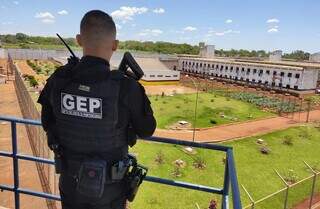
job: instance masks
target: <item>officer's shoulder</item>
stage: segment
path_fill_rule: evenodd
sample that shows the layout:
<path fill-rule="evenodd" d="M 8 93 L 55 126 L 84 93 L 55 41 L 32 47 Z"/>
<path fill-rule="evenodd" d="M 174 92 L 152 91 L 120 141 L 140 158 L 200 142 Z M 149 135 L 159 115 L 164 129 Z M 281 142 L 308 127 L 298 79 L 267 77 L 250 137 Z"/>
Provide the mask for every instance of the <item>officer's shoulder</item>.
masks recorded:
<path fill-rule="evenodd" d="M 126 75 L 124 72 L 117 70 L 112 70 L 111 72 L 111 76 L 113 80 L 120 80 L 123 86 L 129 91 L 131 91 L 139 88 L 139 83 L 135 79 L 131 77 Z"/>

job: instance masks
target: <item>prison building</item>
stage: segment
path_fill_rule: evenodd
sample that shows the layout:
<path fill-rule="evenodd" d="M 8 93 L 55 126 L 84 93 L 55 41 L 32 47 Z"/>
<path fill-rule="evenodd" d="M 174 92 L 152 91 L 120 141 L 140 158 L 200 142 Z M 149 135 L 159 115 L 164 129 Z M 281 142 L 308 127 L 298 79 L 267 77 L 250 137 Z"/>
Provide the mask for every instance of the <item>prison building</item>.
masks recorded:
<path fill-rule="evenodd" d="M 143 75 L 142 80 L 147 81 L 179 81 L 180 79 L 180 71 L 174 70 L 169 69 L 166 65 L 159 60 L 159 58 L 136 58 L 137 62 L 144 72 L 144 77 Z"/>
<path fill-rule="evenodd" d="M 275 87 L 299 90 L 310 90 L 316 88 L 319 77 L 320 64 L 299 62 L 279 61 L 252 61 L 236 59 L 216 58 L 209 59 L 207 58 L 183 56 L 185 57 L 179 57 L 178 69 L 183 72 L 210 76 L 212 77 L 223 78 L 237 81 L 241 81 L 253 84 L 259 84 L 268 87 Z"/>

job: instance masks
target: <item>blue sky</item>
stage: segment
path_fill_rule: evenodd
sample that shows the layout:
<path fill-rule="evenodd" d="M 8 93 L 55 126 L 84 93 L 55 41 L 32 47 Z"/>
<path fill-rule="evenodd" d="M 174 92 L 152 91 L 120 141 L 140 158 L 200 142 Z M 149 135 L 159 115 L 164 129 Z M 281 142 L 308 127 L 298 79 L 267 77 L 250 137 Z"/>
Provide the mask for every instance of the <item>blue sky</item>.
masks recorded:
<path fill-rule="evenodd" d="M 57 32 L 67 37 L 74 37 L 79 31 L 79 22 L 86 11 L 93 9 L 100 9 L 112 14 L 117 24 L 118 30 L 118 39 L 122 40 L 165 41 L 182 43 L 197 44 L 200 40 L 211 44 L 215 44 L 217 49 L 260 49 L 269 50 L 281 49 L 286 52 L 298 49 L 314 52 L 320 51 L 320 1 L 316 0 L 196 0 L 138 0 L 134 1 L 128 0 L 28 0 L 0 0 L 0 34 L 21 32 L 31 35 L 38 35 L 53 36 Z"/>

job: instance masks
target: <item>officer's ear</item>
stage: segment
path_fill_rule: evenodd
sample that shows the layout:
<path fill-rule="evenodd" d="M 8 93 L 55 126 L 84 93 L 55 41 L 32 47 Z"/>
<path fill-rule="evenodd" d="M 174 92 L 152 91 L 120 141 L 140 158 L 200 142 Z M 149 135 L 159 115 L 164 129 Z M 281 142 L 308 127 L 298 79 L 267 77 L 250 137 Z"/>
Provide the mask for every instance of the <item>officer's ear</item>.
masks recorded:
<path fill-rule="evenodd" d="M 82 46 L 82 39 L 80 34 L 77 34 L 76 37 L 77 42 L 79 46 Z"/>
<path fill-rule="evenodd" d="M 118 47 L 119 43 L 119 40 L 114 40 L 113 42 L 112 51 L 116 51 Z"/>

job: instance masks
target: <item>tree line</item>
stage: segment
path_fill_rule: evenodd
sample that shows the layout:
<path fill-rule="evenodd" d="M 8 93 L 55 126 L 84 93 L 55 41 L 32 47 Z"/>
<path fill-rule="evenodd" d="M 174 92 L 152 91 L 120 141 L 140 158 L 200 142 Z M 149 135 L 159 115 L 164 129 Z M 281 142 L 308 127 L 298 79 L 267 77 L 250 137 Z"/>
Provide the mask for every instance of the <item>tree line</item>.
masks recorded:
<path fill-rule="evenodd" d="M 146 42 L 129 40 L 127 41 L 120 41 L 119 46 L 120 49 L 153 52 L 168 54 L 190 54 L 194 55 L 199 54 L 199 46 L 192 45 L 184 43 L 180 44 L 168 42 L 158 41 L 159 42 L 145 41 Z M 55 46 L 59 48 L 63 47 L 62 42 L 56 37 L 29 36 L 22 33 L 18 33 L 14 35 L 10 34 L 0 35 L 0 43 L 5 47 L 15 46 L 21 48 L 36 48 L 50 46 Z M 238 50 L 233 49 L 229 50 L 220 49 L 216 49 L 215 52 L 218 56 L 227 57 L 258 57 L 264 58 L 269 56 L 270 52 L 266 52 L 265 50 L 246 50 L 242 49 Z M 289 59 L 300 60 L 309 60 L 310 53 L 301 50 L 297 50 L 283 55 L 283 58 Z M 72 47 L 79 47 L 75 39 L 73 38 L 64 38 L 67 44 Z"/>

